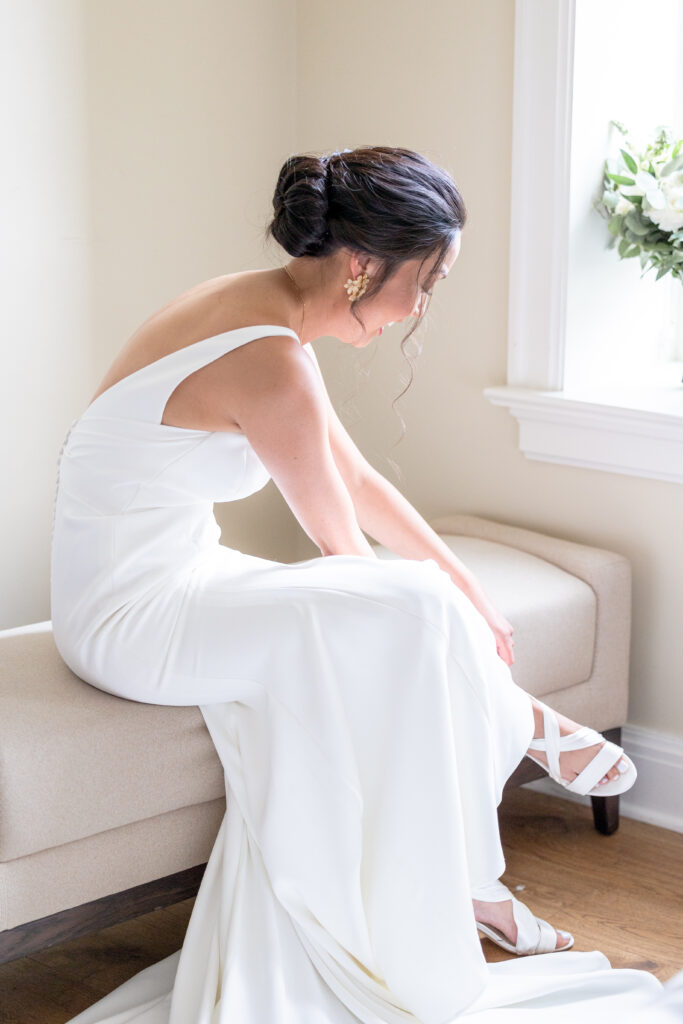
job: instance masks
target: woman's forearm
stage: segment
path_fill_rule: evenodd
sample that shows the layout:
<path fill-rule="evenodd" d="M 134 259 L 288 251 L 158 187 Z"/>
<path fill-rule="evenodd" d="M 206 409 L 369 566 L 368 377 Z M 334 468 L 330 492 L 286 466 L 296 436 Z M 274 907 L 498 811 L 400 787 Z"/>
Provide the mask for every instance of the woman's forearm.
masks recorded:
<path fill-rule="evenodd" d="M 482 593 L 481 588 L 472 572 L 461 562 L 404 496 L 378 472 L 373 470 L 352 496 L 357 520 L 362 530 L 378 542 L 402 557 L 421 560 L 432 558 L 469 597 L 478 596 Z"/>

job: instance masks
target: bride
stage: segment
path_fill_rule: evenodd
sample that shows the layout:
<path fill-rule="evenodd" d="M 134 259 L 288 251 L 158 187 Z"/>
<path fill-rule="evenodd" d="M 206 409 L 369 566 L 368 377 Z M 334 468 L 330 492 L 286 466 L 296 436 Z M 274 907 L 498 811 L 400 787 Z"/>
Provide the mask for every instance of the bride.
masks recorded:
<path fill-rule="evenodd" d="M 368 464 L 351 440 L 331 404 L 310 342 L 330 335 L 353 347 L 364 347 L 391 323 L 422 320 L 433 288 L 454 271 L 467 212 L 456 184 L 445 171 L 411 150 L 379 146 L 287 159 L 279 174 L 268 231 L 291 257 L 282 268 L 231 274 L 203 282 L 155 313 L 131 336 L 66 439 L 60 457 L 52 543 L 52 618 L 55 641 L 64 660 L 86 683 L 136 702 L 199 706 L 225 770 L 227 806 L 180 951 L 138 974 L 74 1019 L 72 1024 L 390 1024 L 548 1020 L 558 1022 L 632 1009 L 653 996 L 660 984 L 644 971 L 613 971 L 602 954 L 570 952 L 574 937 L 538 918 L 499 881 L 504 869 L 496 812 L 505 781 L 526 753 L 544 766 L 559 785 L 586 795 L 621 794 L 635 781 L 635 766 L 619 747 L 531 698 L 512 681 L 513 630 L 474 577 L 401 494 Z M 241 499 L 272 479 L 323 556 L 290 565 L 258 558 L 221 544 L 212 502 Z M 524 958 L 486 966 L 477 932 Z M 403 557 L 379 561 L 365 533 Z"/>

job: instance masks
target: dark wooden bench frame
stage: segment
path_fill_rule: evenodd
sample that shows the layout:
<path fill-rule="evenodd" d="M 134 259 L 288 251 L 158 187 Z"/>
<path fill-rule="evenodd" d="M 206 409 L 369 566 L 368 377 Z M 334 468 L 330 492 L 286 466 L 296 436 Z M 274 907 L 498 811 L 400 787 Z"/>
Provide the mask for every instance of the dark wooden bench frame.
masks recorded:
<path fill-rule="evenodd" d="M 201 864 L 185 870 L 4 931 L 0 933 L 0 964 L 5 963 L 101 929 L 176 903 L 196 895 L 207 864 Z M 595 828 L 603 835 L 609 835 L 617 830 L 619 822 L 619 796 L 605 798 L 591 797 Z M 545 776 L 545 772 L 529 758 L 524 759 L 505 785 L 507 790 Z M 603 731 L 605 738 L 619 744 L 621 740 L 621 727 Z"/>

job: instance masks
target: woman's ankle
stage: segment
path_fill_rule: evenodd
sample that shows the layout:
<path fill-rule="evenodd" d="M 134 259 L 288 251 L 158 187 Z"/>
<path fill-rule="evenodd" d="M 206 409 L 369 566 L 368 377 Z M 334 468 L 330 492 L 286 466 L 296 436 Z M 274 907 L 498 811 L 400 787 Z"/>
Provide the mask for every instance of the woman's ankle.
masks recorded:
<path fill-rule="evenodd" d="M 534 720 L 534 730 L 533 739 L 544 738 L 545 734 L 544 711 L 544 706 L 539 703 L 535 698 L 531 697 Z M 551 708 L 548 708 L 555 717 L 558 723 L 561 736 L 570 734 L 581 728 L 581 724 L 572 720 Z"/>
<path fill-rule="evenodd" d="M 535 739 L 544 737 L 544 727 L 543 710 L 533 698 L 531 699 L 534 721 L 534 727 L 533 738 Z"/>

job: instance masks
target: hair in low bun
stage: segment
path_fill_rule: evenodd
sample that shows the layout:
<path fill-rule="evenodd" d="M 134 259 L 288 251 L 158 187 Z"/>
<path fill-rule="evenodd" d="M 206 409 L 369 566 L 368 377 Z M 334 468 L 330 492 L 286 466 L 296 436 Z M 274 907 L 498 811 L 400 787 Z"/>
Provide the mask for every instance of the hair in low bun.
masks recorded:
<path fill-rule="evenodd" d="M 307 256 L 321 257 L 343 248 L 370 255 L 380 262 L 381 268 L 360 302 L 368 301 L 406 260 L 430 260 L 434 278 L 456 234 L 465 224 L 467 213 L 464 202 L 455 182 L 448 172 L 417 152 L 399 147 L 372 146 L 340 150 L 323 157 L 304 154 L 290 156 L 280 170 L 273 198 L 274 217 L 266 229 L 266 238 L 272 236 L 292 257 Z"/>
<path fill-rule="evenodd" d="M 329 206 L 328 175 L 328 158 L 303 155 L 289 157 L 280 170 L 273 198 L 274 216 L 267 230 L 291 257 L 308 256 L 321 256 L 331 249 L 328 220 Z"/>

